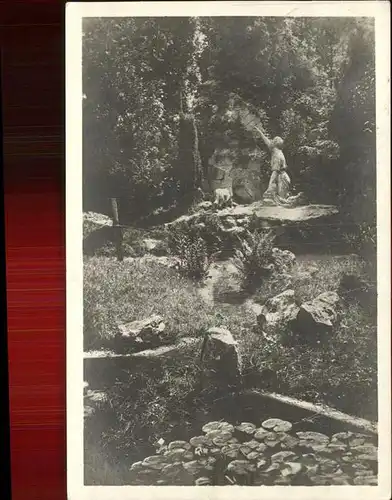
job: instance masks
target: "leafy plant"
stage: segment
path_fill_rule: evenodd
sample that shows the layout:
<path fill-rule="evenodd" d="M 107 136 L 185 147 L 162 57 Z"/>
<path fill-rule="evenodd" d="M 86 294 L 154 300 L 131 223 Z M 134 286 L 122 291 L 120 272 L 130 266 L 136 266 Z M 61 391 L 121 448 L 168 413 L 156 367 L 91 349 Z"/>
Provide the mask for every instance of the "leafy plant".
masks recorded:
<path fill-rule="evenodd" d="M 170 231 L 168 245 L 171 252 L 174 255 L 179 259 L 179 266 L 181 271 L 185 273 L 189 278 L 200 279 L 204 277 L 208 268 L 209 260 L 207 246 L 204 240 L 200 237 L 198 233 L 186 232 L 176 228 Z"/>
<path fill-rule="evenodd" d="M 274 243 L 274 235 L 269 231 L 257 230 L 253 232 L 247 231 L 245 236 L 241 242 L 240 248 L 235 251 L 233 262 L 237 268 L 242 274 L 245 286 L 249 286 L 257 284 L 261 279 L 270 275 L 273 268 L 272 250 Z"/>

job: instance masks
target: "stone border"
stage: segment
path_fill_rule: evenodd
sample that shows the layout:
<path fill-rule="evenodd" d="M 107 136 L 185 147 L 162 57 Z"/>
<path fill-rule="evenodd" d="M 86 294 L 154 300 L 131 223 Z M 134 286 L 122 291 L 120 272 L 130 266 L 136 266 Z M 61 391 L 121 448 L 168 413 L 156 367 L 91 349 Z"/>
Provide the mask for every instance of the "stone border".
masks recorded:
<path fill-rule="evenodd" d="M 340 411 L 325 405 L 315 404 L 303 401 L 276 393 L 271 393 L 254 390 L 246 390 L 243 395 L 252 396 L 257 396 L 271 401 L 272 400 L 289 406 L 293 406 L 297 408 L 326 418 L 331 419 L 343 424 L 349 425 L 370 433 L 374 435 L 378 435 L 378 427 L 377 423 L 364 419 L 346 414 Z"/>

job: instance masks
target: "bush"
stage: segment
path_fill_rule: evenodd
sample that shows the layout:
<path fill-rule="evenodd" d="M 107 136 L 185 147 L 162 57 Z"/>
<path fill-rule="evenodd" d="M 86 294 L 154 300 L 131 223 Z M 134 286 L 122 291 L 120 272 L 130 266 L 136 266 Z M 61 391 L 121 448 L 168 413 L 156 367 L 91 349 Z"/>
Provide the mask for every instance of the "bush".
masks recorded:
<path fill-rule="evenodd" d="M 377 226 L 375 220 L 372 224 L 365 222 L 357 225 L 353 231 L 345 233 L 343 236 L 344 241 L 348 244 L 352 251 L 360 253 L 363 257 L 372 261 L 376 261 L 377 241 Z"/>
<path fill-rule="evenodd" d="M 180 272 L 181 271 L 191 278 L 200 279 L 205 276 L 209 262 L 206 243 L 200 236 L 193 234 L 186 233 L 180 230 L 172 230 L 170 233 L 168 245 L 171 253 L 179 259 Z"/>
<path fill-rule="evenodd" d="M 240 249 L 236 249 L 233 261 L 236 266 L 241 273 L 246 287 L 253 286 L 261 281 L 261 279 L 269 276 L 273 268 L 272 250 L 274 243 L 274 237 L 272 232 L 259 230 L 252 233 L 248 231 L 246 237 L 242 240 Z"/>
<path fill-rule="evenodd" d="M 170 252 L 179 258 L 181 270 L 188 276 L 192 278 L 199 279 L 203 278 L 211 261 L 215 256 L 221 247 L 222 243 L 220 236 L 219 218 L 213 215 L 206 215 L 202 222 L 198 222 L 191 220 L 176 224 L 169 229 L 168 234 L 168 247 Z"/>

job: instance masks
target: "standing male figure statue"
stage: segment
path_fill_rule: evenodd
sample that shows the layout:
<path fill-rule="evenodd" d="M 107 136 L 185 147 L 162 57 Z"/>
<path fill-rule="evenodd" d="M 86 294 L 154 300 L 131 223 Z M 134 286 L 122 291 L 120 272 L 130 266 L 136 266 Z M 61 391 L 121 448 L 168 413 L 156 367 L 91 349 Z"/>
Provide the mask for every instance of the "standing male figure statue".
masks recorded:
<path fill-rule="evenodd" d="M 277 205 L 292 206 L 296 204 L 302 195 L 302 192 L 295 196 L 289 196 L 291 182 L 287 172 L 287 163 L 282 149 L 284 144 L 282 137 L 276 137 L 271 140 L 267 137 L 263 130 L 255 126 L 255 130 L 259 133 L 264 142 L 267 146 L 271 154 L 271 175 L 268 187 L 263 196 L 263 201 L 269 204 Z"/>

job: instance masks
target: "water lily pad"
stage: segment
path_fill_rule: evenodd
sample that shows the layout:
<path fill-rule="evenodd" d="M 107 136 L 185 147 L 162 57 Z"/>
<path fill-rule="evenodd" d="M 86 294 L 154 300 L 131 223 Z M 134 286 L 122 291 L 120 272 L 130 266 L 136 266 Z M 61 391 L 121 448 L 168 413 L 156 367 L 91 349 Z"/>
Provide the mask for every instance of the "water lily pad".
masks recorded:
<path fill-rule="evenodd" d="M 279 436 L 274 432 L 268 432 L 268 433 L 264 438 L 264 444 L 268 445 L 267 446 L 272 448 L 276 446 L 280 443 Z"/>
<path fill-rule="evenodd" d="M 366 477 L 373 476 L 374 476 L 374 472 L 371 470 L 358 470 L 354 472 L 354 475 L 359 477 L 359 476 L 363 477 L 368 476 Z"/>
<path fill-rule="evenodd" d="M 331 478 L 318 475 L 319 476 L 313 476 L 309 477 L 309 480 L 313 483 L 318 486 L 322 486 L 329 485 L 330 481 L 330 479 Z"/>
<path fill-rule="evenodd" d="M 234 431 L 234 427 L 233 425 L 226 422 L 212 422 L 205 424 L 202 428 L 203 432 L 208 433 L 208 432 L 218 430 L 226 432 L 232 432 Z"/>
<path fill-rule="evenodd" d="M 256 460 L 259 456 L 260 458 L 260 453 L 256 451 L 253 451 L 249 453 L 246 458 L 249 460 Z"/>
<path fill-rule="evenodd" d="M 279 433 L 278 436 L 281 446 L 284 449 L 292 449 L 298 446 L 299 442 L 300 442 L 299 438 L 297 438 L 289 434 L 285 433 Z"/>
<path fill-rule="evenodd" d="M 172 479 L 179 475 L 182 471 L 183 470 L 182 465 L 181 463 L 171 463 L 173 464 L 168 464 L 163 467 L 162 471 L 162 475 L 164 478 L 168 478 Z"/>
<path fill-rule="evenodd" d="M 191 447 L 189 443 L 185 441 L 178 440 L 169 443 L 168 448 L 170 450 L 179 448 L 187 450 L 189 450 Z"/>
<path fill-rule="evenodd" d="M 321 472 L 329 474 L 330 473 L 335 473 L 339 466 L 338 462 L 334 460 L 327 458 L 322 458 L 319 460 L 319 464 Z"/>
<path fill-rule="evenodd" d="M 194 459 L 194 456 L 192 452 L 188 450 L 189 451 L 186 451 L 184 455 L 182 457 L 182 461 L 190 461 Z"/>
<path fill-rule="evenodd" d="M 221 451 L 223 455 L 229 458 L 234 459 L 238 457 L 241 445 L 238 443 L 233 443 L 235 444 L 230 444 L 223 447 L 222 447 Z"/>
<path fill-rule="evenodd" d="M 258 449 L 261 443 L 259 441 L 252 439 L 252 440 L 244 442 L 243 445 L 248 447 L 252 450 L 254 450 Z"/>
<path fill-rule="evenodd" d="M 350 450 L 355 453 L 362 454 L 378 455 L 377 454 L 377 447 L 371 444 L 365 444 L 367 445 L 362 445 L 354 447 L 351 447 Z"/>
<path fill-rule="evenodd" d="M 270 434 L 270 432 L 263 428 L 259 428 L 255 431 L 254 436 L 254 438 L 258 440 L 264 440 L 264 438 Z"/>
<path fill-rule="evenodd" d="M 170 450 L 168 450 L 164 453 L 164 457 L 174 462 L 177 461 L 181 461 L 185 455 L 188 451 L 188 450 L 180 448 L 175 448 Z"/>
<path fill-rule="evenodd" d="M 291 476 L 299 474 L 302 471 L 303 467 L 301 463 L 297 462 L 286 462 L 286 461 L 282 464 L 283 466 L 280 471 L 282 476 Z"/>
<path fill-rule="evenodd" d="M 139 461 L 132 464 L 129 470 L 133 472 L 137 472 L 143 469 L 143 465 L 142 461 Z"/>
<path fill-rule="evenodd" d="M 211 479 L 207 477 L 200 477 L 195 480 L 195 485 L 198 486 L 208 486 L 212 484 Z"/>
<path fill-rule="evenodd" d="M 367 444 L 371 444 L 369 441 L 369 436 L 362 434 L 356 433 L 353 437 L 348 440 L 348 443 L 350 447 L 355 447 Z"/>
<path fill-rule="evenodd" d="M 256 470 L 256 465 L 246 460 L 235 460 L 231 462 L 230 462 L 227 467 L 227 471 L 235 474 L 236 475 L 246 475 Z"/>
<path fill-rule="evenodd" d="M 143 481 L 147 481 L 151 482 L 157 480 L 158 478 L 159 470 L 144 468 L 138 472 L 138 478 Z"/>
<path fill-rule="evenodd" d="M 378 458 L 377 454 L 361 454 L 356 457 L 359 460 L 374 462 L 377 462 L 378 460 Z"/>
<path fill-rule="evenodd" d="M 331 442 L 341 441 L 345 442 L 347 441 L 354 436 L 354 433 L 350 431 L 346 431 L 348 432 L 342 432 L 334 434 L 331 438 Z"/>
<path fill-rule="evenodd" d="M 222 431 L 218 429 L 219 430 L 213 430 L 206 433 L 205 437 L 208 439 L 212 441 L 215 438 L 221 435 L 222 433 Z"/>
<path fill-rule="evenodd" d="M 291 484 L 290 478 L 288 477 L 279 477 L 274 480 L 274 484 L 280 486 L 286 486 Z"/>
<path fill-rule="evenodd" d="M 263 469 L 267 464 L 267 460 L 265 459 L 261 459 L 257 461 L 257 469 Z"/>
<path fill-rule="evenodd" d="M 262 427 L 268 430 L 272 430 L 276 432 L 287 432 L 291 430 L 292 429 L 292 425 L 290 422 L 279 419 L 272 418 L 262 422 Z"/>
<path fill-rule="evenodd" d="M 183 463 L 182 465 L 185 470 L 189 473 L 193 475 L 197 474 L 205 468 L 205 463 L 198 460 L 194 460 L 192 461 Z"/>
<path fill-rule="evenodd" d="M 374 485 L 378 485 L 378 483 L 377 476 L 361 476 L 354 478 L 354 481 L 353 481 L 355 485 L 368 485 L 372 486 Z"/>
<path fill-rule="evenodd" d="M 192 437 L 189 442 L 194 447 L 207 447 L 212 446 L 212 441 L 205 436 L 194 436 L 196 437 Z"/>
<path fill-rule="evenodd" d="M 221 447 L 227 444 L 233 443 L 238 441 L 234 438 L 233 438 L 231 433 L 229 432 L 222 431 L 220 435 L 214 438 L 212 441 L 215 446 Z"/>
<path fill-rule="evenodd" d="M 331 484 L 334 485 L 350 485 L 351 483 L 351 478 L 347 475 L 343 475 L 341 476 L 331 477 Z"/>
<path fill-rule="evenodd" d="M 240 452 L 245 456 L 247 456 L 250 452 L 251 454 L 252 449 L 245 445 L 241 445 L 243 446 L 240 446 Z"/>
<path fill-rule="evenodd" d="M 311 447 L 314 451 L 322 451 L 329 443 L 329 437 L 323 434 L 316 432 L 309 431 L 307 432 L 298 432 L 296 433 L 300 440 L 299 446 Z"/>
<path fill-rule="evenodd" d="M 295 456 L 295 453 L 294 453 L 290 451 L 281 451 L 276 453 L 271 456 L 271 462 L 274 463 L 280 463 L 285 461 L 289 458 Z"/>
<path fill-rule="evenodd" d="M 142 463 L 143 467 L 146 467 L 150 469 L 158 470 L 162 470 L 163 467 L 167 464 L 167 460 L 161 455 L 154 455 L 156 456 L 151 456 L 144 459 Z"/>
<path fill-rule="evenodd" d="M 271 463 L 267 468 L 263 470 L 263 473 L 268 474 L 273 473 L 271 472 L 276 472 L 280 471 L 280 465 L 277 463 Z"/>
<path fill-rule="evenodd" d="M 323 452 L 333 454 L 337 453 L 338 454 L 343 453 L 347 451 L 347 446 L 343 445 L 344 444 L 330 443 L 323 449 Z"/>
<path fill-rule="evenodd" d="M 254 425 L 253 423 L 245 422 L 244 422 L 239 425 L 235 427 L 236 430 L 247 435 L 251 435 L 255 433 L 256 429 L 256 425 Z"/>
<path fill-rule="evenodd" d="M 208 457 L 206 462 L 204 466 L 205 470 L 212 471 L 214 470 L 216 462 L 216 458 L 212 457 Z"/>

